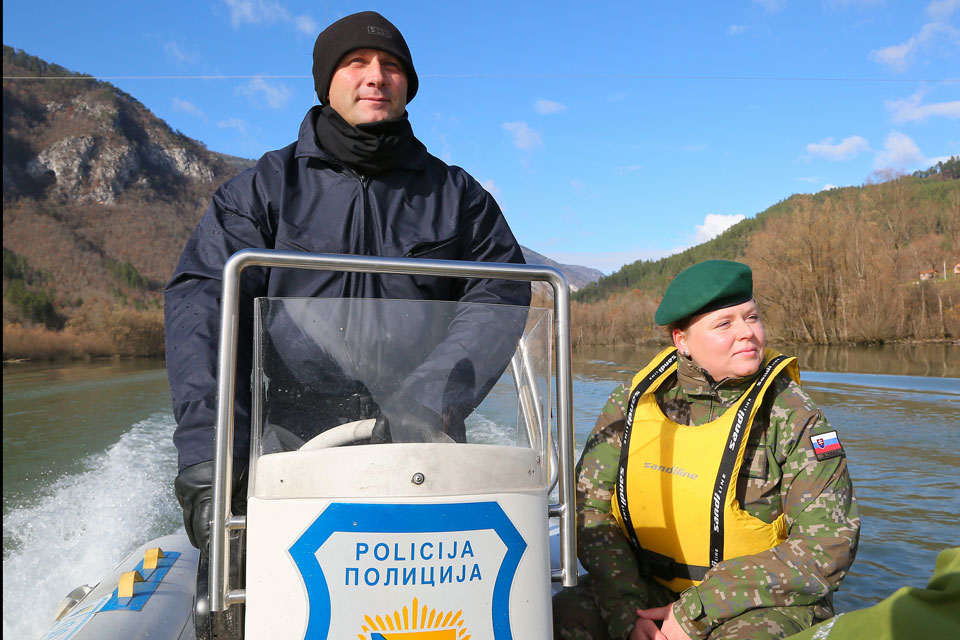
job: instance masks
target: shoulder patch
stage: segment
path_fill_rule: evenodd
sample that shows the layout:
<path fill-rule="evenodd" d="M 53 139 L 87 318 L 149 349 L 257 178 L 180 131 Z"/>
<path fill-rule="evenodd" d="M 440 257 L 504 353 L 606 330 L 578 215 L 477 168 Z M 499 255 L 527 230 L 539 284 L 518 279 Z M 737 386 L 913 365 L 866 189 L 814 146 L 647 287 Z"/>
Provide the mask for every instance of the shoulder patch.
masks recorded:
<path fill-rule="evenodd" d="M 837 431 L 830 431 L 826 433 L 810 436 L 811 443 L 817 460 L 822 461 L 828 459 L 845 455 L 844 451 L 837 435 Z"/>

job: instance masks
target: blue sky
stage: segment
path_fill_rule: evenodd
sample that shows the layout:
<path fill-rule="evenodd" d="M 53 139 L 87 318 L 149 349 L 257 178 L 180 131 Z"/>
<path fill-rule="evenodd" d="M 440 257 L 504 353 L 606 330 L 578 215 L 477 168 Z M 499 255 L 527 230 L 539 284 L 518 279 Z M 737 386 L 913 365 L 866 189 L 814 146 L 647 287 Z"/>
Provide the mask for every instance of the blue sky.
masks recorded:
<path fill-rule="evenodd" d="M 467 169 L 497 198 L 520 243 L 562 262 L 590 266 L 609 273 L 636 259 L 660 257 L 707 239 L 743 216 L 750 217 L 791 194 L 864 183 L 876 170 L 913 171 L 960 152 L 960 0 L 768 0 L 664 2 L 381 2 L 265 0 L 225 0 L 162 3 L 7 0 L 3 3 L 3 42 L 77 71 L 109 79 L 179 130 L 218 151 L 251 158 L 294 141 L 303 114 L 315 103 L 310 72 L 313 41 L 322 26 L 356 10 L 377 9 L 400 28 L 410 46 L 421 87 L 408 109 L 415 132 L 436 156 Z"/>

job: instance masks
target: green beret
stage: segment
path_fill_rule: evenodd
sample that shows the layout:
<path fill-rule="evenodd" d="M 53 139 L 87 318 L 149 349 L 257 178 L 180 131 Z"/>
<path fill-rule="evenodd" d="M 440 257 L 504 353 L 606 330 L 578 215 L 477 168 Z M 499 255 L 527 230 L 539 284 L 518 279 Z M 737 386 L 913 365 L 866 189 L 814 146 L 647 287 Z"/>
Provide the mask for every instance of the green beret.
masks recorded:
<path fill-rule="evenodd" d="M 749 266 L 738 262 L 723 260 L 708 260 L 689 267 L 676 276 L 669 285 L 655 315 L 655 323 L 663 326 L 691 316 L 748 302 L 753 296 L 752 272 Z"/>

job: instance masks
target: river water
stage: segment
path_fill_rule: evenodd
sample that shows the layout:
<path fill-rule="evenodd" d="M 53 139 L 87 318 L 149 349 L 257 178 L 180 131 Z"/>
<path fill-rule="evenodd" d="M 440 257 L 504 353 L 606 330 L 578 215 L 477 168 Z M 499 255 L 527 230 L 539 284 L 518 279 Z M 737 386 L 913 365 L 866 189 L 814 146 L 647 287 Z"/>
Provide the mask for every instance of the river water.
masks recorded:
<path fill-rule="evenodd" d="M 180 512 L 171 491 L 177 457 L 171 441 L 174 428 L 165 373 L 158 361 L 107 361 L 88 364 L 62 365 L 3 364 L 3 635 L 12 638 L 36 639 L 52 626 L 53 610 L 63 596 L 79 584 L 94 583 L 143 541 L 181 529 Z M 804 384 L 839 433 L 845 448 L 863 518 L 859 557 L 836 598 L 837 610 L 844 611 L 873 604 L 902 586 L 925 586 L 938 551 L 959 544 L 960 476 L 960 348 L 952 344 L 877 348 L 806 348 L 799 351 Z M 658 348 L 582 350 L 574 354 L 575 429 L 578 455 L 609 392 L 644 364 Z"/>

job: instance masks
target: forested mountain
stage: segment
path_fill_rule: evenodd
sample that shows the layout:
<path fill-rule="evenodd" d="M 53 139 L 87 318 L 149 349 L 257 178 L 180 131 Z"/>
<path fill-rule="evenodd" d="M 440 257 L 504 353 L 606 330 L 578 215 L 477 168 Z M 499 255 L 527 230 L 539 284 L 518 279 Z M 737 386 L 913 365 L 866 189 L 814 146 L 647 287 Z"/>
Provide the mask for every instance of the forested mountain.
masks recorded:
<path fill-rule="evenodd" d="M 660 260 L 636 262 L 575 293 L 575 317 L 585 335 L 598 342 L 636 342 L 660 336 L 652 321 L 653 312 L 669 281 L 681 270 L 702 260 L 714 258 L 741 260 L 753 266 L 756 293 L 774 335 L 784 340 L 815 343 L 862 342 L 909 339 L 957 339 L 960 335 L 960 276 L 953 273 L 960 260 L 960 156 L 910 176 L 882 175 L 864 186 L 832 189 L 811 195 L 795 195 L 735 225 L 715 239 Z"/>
<path fill-rule="evenodd" d="M 57 337 L 46 355 L 159 353 L 162 342 L 162 285 L 172 272 L 181 249 L 215 187 L 253 162 L 216 153 L 168 126 L 133 97 L 115 87 L 4 46 L 4 77 L 41 77 L 45 80 L 4 80 L 3 93 L 3 308 L 5 357 L 32 352 L 55 332 Z M 910 176 L 878 176 L 868 184 L 791 197 L 734 226 L 711 241 L 660 260 L 633 263 L 591 285 L 600 273 L 584 268 L 558 264 L 525 248 L 528 261 L 559 266 L 579 290 L 574 296 L 574 335 L 580 344 L 624 344 L 664 338 L 651 319 L 668 281 L 683 268 L 710 257 L 744 260 L 754 267 L 757 293 L 773 336 L 792 341 L 828 343 L 918 339 L 957 339 L 960 334 L 960 276 L 952 273 L 960 258 L 960 157 Z"/>
<path fill-rule="evenodd" d="M 110 309 L 128 307 L 141 312 L 161 307 L 160 287 L 173 271 L 178 254 L 215 186 L 252 162 L 215 153 L 165 124 L 130 95 L 105 82 L 101 82 L 4 46 L 3 76 L 61 78 L 54 80 L 5 80 L 3 84 L 3 232 L 4 322 L 39 323 L 58 329 L 70 321 L 91 324 Z"/>
<path fill-rule="evenodd" d="M 48 355 L 159 354 L 162 350 L 162 286 L 172 273 L 179 255 L 217 186 L 255 162 L 210 151 L 204 144 L 172 129 L 132 96 L 108 84 L 4 45 L 3 54 L 3 148 L 3 290 L 4 358 L 40 354 L 37 346 L 51 341 Z M 576 285 L 585 285 L 602 274 L 582 267 L 558 265 Z M 525 249 L 531 262 L 550 259 Z"/>

